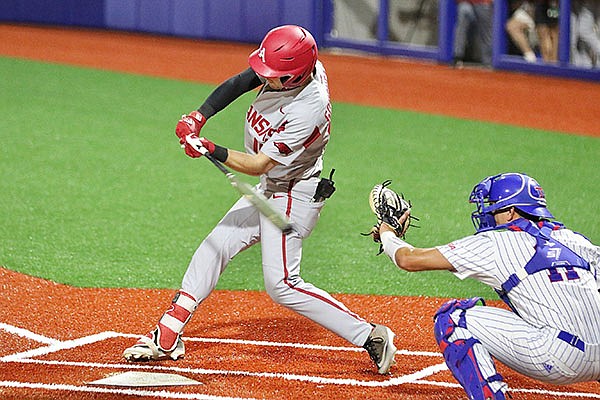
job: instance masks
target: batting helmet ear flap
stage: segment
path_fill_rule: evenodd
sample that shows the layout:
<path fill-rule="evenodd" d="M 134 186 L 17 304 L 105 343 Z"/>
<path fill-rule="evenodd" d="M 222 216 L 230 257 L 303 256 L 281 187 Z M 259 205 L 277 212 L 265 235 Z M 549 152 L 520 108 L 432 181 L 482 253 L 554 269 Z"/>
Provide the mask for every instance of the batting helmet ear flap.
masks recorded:
<path fill-rule="evenodd" d="M 308 30 L 296 25 L 285 25 L 273 29 L 267 33 L 259 48 L 251 53 L 249 57 L 249 65 L 257 74 L 265 78 L 278 78 L 287 77 L 282 83 L 284 88 L 288 89 L 300 86 L 309 79 L 315 67 L 318 56 L 317 44 Z"/>

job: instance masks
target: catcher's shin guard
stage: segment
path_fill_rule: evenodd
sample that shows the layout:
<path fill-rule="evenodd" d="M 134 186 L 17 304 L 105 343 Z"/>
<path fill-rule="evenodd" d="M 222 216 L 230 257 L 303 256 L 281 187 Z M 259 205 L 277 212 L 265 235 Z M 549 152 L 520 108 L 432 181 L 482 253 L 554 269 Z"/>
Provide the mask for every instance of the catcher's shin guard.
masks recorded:
<path fill-rule="evenodd" d="M 494 364 L 490 357 L 490 362 L 495 372 L 490 376 L 484 377 L 480 365 L 474 346 L 481 343 L 473 337 L 462 339 L 451 339 L 456 327 L 467 329 L 465 314 L 466 310 L 475 306 L 479 300 L 485 305 L 481 298 L 472 298 L 459 301 L 455 299 L 447 302 L 437 311 L 434 317 L 434 331 L 436 340 L 441 349 L 447 365 L 453 375 L 461 385 L 471 400 L 505 400 L 506 398 L 502 389 L 506 387 L 500 374 L 496 373 Z M 456 323 L 451 315 L 457 310 L 462 310 L 459 314 L 459 319 Z M 495 392 L 492 388 L 491 382 L 500 382 L 492 386 L 497 388 Z"/>
<path fill-rule="evenodd" d="M 193 296 L 181 290 L 179 290 L 174 297 L 170 308 L 163 315 L 159 321 L 156 330 L 153 332 L 155 336 L 153 339 L 160 349 L 166 352 L 170 352 L 174 351 L 178 344 L 178 340 L 182 333 L 185 326 L 191 317 L 196 308 L 198 303 Z"/>

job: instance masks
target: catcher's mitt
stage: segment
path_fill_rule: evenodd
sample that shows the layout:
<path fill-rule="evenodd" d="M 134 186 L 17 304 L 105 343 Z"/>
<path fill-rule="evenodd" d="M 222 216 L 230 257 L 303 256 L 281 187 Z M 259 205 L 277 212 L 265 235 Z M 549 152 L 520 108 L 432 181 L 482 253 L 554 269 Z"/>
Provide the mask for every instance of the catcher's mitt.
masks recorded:
<path fill-rule="evenodd" d="M 400 222 L 400 217 L 407 211 L 411 210 L 412 205 L 409 201 L 405 200 L 403 195 L 399 194 L 387 187 L 391 184 L 391 180 L 387 180 L 382 183 L 374 186 L 369 195 L 369 204 L 371 209 L 377 218 L 377 222 L 368 234 L 362 234 L 366 236 L 371 236 L 376 243 L 380 243 L 379 230 L 380 223 L 385 223 L 391 227 L 399 237 L 403 237 L 411 225 L 410 221 L 419 219 L 411 215 L 404 222 Z"/>

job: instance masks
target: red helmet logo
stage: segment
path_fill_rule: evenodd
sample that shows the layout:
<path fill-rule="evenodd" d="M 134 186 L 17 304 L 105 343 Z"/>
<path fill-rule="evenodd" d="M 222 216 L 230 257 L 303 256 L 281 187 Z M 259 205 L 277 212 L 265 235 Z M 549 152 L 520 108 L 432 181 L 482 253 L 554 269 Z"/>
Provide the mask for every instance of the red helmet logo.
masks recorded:
<path fill-rule="evenodd" d="M 265 50 L 262 46 L 258 52 L 258 56 L 264 64 L 266 62 L 265 57 Z"/>

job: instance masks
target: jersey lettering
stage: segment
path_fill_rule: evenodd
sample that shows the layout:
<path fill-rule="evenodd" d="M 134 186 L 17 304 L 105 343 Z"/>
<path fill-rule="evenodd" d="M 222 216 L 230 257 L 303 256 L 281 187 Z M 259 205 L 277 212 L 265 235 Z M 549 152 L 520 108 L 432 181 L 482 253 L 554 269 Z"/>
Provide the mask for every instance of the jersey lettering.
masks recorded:
<path fill-rule="evenodd" d="M 567 280 L 571 281 L 580 279 L 579 274 L 574 270 L 573 266 L 569 265 L 564 267 L 564 274 L 556 268 L 552 268 L 548 270 L 549 274 L 548 273 L 549 278 L 552 283 L 564 281 L 564 277 L 566 276 Z"/>
<path fill-rule="evenodd" d="M 325 118 L 328 122 L 327 133 L 328 136 L 330 134 L 331 122 L 331 111 L 332 113 L 331 103 L 328 103 L 326 109 L 325 114 Z"/>
<path fill-rule="evenodd" d="M 259 150 L 262 146 L 273 134 L 281 132 L 285 130 L 286 125 L 288 122 L 286 119 L 278 128 L 273 128 L 271 123 L 262 115 L 251 105 L 247 113 L 247 121 L 253 129 L 257 136 L 254 145 L 255 151 Z"/>
<path fill-rule="evenodd" d="M 557 282 L 563 281 L 563 276 L 558 272 L 557 268 L 549 268 L 548 270 L 548 274 L 549 278 L 552 283 Z"/>
<path fill-rule="evenodd" d="M 265 135 L 270 127 L 271 123 L 260 114 L 251 106 L 248 111 L 247 116 L 247 120 L 250 125 L 259 136 Z"/>
<path fill-rule="evenodd" d="M 566 268 L 565 266 L 566 275 L 568 280 L 575 280 L 580 279 L 580 278 L 579 274 L 575 271 L 573 266 L 567 266 Z"/>
<path fill-rule="evenodd" d="M 254 153 L 258 153 L 262 146 L 255 137 L 253 140 L 253 149 Z"/>
<path fill-rule="evenodd" d="M 549 248 L 547 252 L 547 258 L 550 259 L 559 260 L 561 249 L 559 248 Z M 551 246 L 553 245 L 548 242 L 546 242 L 546 245 Z"/>

